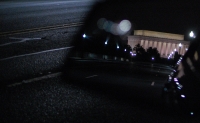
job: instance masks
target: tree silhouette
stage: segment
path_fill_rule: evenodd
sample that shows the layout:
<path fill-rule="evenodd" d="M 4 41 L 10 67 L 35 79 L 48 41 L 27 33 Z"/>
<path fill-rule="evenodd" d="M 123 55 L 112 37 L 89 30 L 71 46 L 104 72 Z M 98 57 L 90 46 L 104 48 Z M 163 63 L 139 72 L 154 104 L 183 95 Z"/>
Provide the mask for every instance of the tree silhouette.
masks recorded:
<path fill-rule="evenodd" d="M 135 45 L 135 47 L 133 49 L 134 52 L 135 50 L 137 55 L 141 55 L 145 53 L 145 49 L 139 44 Z"/>
<path fill-rule="evenodd" d="M 146 61 L 147 59 L 147 54 L 144 48 L 139 44 L 135 45 L 135 47 L 133 49 L 133 51 L 137 52 L 136 53 L 136 60 L 142 61 Z"/>
<path fill-rule="evenodd" d="M 158 48 L 154 48 L 150 47 L 147 49 L 148 58 L 151 59 L 152 59 L 152 56 L 155 60 L 159 60 L 160 59 L 160 55 L 157 49 Z"/>

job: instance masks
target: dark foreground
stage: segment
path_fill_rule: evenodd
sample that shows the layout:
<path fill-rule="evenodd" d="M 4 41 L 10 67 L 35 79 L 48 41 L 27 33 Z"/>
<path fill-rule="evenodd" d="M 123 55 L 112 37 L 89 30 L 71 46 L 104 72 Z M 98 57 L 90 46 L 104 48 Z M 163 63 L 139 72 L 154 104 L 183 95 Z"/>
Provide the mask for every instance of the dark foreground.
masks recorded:
<path fill-rule="evenodd" d="M 160 122 L 158 123 L 196 122 L 200 120 L 198 116 L 192 116 L 181 114 L 177 114 L 172 111 L 167 111 L 162 105 L 160 96 L 162 85 L 165 81 L 162 81 L 162 74 L 157 74 L 158 78 L 154 77 L 150 77 L 146 74 L 142 76 L 135 74 L 131 77 L 126 76 L 125 72 L 121 72 L 121 76 L 117 76 L 117 73 L 124 69 L 125 71 L 125 67 L 113 73 L 113 77 L 111 72 L 104 73 L 98 72 L 91 76 L 89 73 L 79 75 L 77 71 L 81 72 L 81 69 L 76 68 L 77 78 L 72 80 L 63 80 L 59 73 L 55 75 L 52 74 L 45 78 L 28 80 L 21 83 L 9 85 L 2 91 L 0 96 L 1 100 L 0 109 L 1 123 L 6 122 L 63 122 L 79 122 L 129 122 L 134 122 L 145 123 L 143 122 L 153 123 Z M 84 75 L 86 75 L 81 81 L 77 81 Z M 102 80 L 103 84 L 99 84 L 100 81 L 93 81 L 95 80 Z M 117 84 L 108 84 L 114 82 L 115 80 Z M 120 81 L 126 84 L 119 84 Z M 153 71 L 151 71 L 151 76 L 153 75 Z M 154 85 L 152 82 L 154 79 Z"/>

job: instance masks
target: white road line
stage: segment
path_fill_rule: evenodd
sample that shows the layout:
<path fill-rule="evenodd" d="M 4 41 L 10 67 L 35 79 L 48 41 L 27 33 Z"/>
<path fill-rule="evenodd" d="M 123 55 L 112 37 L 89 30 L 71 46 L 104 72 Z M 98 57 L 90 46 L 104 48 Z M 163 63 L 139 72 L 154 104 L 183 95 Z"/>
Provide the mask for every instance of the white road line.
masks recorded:
<path fill-rule="evenodd" d="M 23 84 L 24 83 L 30 83 L 42 80 L 50 78 L 56 77 L 61 75 L 61 72 L 56 72 L 58 73 L 55 73 L 47 75 L 41 77 L 33 78 L 28 80 L 24 80 L 21 82 L 8 85 L 7 87 L 12 87 Z"/>
<path fill-rule="evenodd" d="M 73 48 L 73 46 L 69 47 L 64 47 L 55 49 L 47 50 L 39 52 L 32 53 L 26 54 L 15 56 L 5 58 L 1 59 L 0 60 L 1 61 L 7 60 L 11 59 L 16 58 L 27 56 L 35 55 L 44 53 L 56 51 L 68 49 Z"/>
<path fill-rule="evenodd" d="M 18 39 L 19 40 L 20 38 L 20 41 L 12 42 L 1 44 L 0 45 L 0 46 L 4 46 L 13 44 L 20 43 L 32 40 L 41 40 L 41 38 L 21 38 L 9 37 L 9 39 Z"/>
<path fill-rule="evenodd" d="M 86 79 L 98 76 L 99 75 L 93 75 L 91 76 L 85 77 Z"/>

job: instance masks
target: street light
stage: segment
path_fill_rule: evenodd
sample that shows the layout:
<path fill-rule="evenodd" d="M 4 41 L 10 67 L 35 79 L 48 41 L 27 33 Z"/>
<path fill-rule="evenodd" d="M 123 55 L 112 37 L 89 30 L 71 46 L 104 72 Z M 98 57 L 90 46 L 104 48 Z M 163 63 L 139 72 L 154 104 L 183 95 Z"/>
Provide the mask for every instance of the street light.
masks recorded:
<path fill-rule="evenodd" d="M 189 35 L 191 38 L 195 38 L 196 37 L 193 31 L 192 30 L 189 34 Z"/>
<path fill-rule="evenodd" d="M 180 50 L 182 45 L 180 42 L 179 47 L 179 53 L 180 55 Z"/>
<path fill-rule="evenodd" d="M 83 34 L 83 38 L 86 38 L 86 34 Z"/>
<path fill-rule="evenodd" d="M 119 46 L 117 46 L 117 49 L 119 49 Z"/>

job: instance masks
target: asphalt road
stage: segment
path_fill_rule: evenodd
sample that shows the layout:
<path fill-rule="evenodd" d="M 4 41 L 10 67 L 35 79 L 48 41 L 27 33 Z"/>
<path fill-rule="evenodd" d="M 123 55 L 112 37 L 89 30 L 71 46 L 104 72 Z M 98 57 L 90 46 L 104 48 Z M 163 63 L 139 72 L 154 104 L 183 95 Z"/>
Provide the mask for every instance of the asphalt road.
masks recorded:
<path fill-rule="evenodd" d="M 0 13 L 1 17 L 0 22 L 0 62 L 0 77 L 3 84 L 11 83 L 16 80 L 21 80 L 33 77 L 42 75 L 53 72 L 53 70 L 58 69 L 64 64 L 64 60 L 67 52 L 70 47 L 69 43 L 72 41 L 73 37 L 81 27 L 83 24 L 84 19 L 94 3 L 94 1 L 88 0 L 78 0 L 56 1 L 52 0 L 48 1 L 41 0 L 37 1 L 32 1 L 20 0 L 18 1 L 8 1 L 0 2 Z"/>
<path fill-rule="evenodd" d="M 99 61 L 77 60 L 79 61 L 73 62 L 77 67 L 70 70 L 70 78 L 62 79 L 61 73 L 51 74 L 41 77 L 27 80 L 22 82 L 9 85 L 6 88 L 1 94 L 1 103 L 0 107 L 1 111 L 1 122 L 63 122 L 69 123 L 80 122 L 131 122 L 142 123 L 146 122 L 151 123 L 170 123 L 185 122 L 196 123 L 200 120 L 198 116 L 191 117 L 187 115 L 173 113 L 173 110 L 169 112 L 162 106 L 161 99 L 161 89 L 167 75 L 167 72 L 171 72 L 171 68 L 164 66 L 140 63 L 109 62 Z M 152 69 L 148 72 L 145 68 Z"/>

